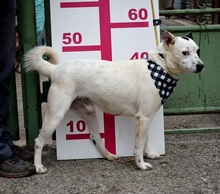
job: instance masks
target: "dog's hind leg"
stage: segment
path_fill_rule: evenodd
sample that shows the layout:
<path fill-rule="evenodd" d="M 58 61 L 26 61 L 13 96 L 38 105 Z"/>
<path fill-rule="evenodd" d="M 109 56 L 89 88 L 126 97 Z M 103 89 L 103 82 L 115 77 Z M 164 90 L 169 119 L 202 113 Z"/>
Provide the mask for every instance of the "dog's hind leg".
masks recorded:
<path fill-rule="evenodd" d="M 39 173 L 46 173 L 47 169 L 42 165 L 42 150 L 44 146 L 46 140 L 51 137 L 57 126 L 63 118 L 65 114 L 68 110 L 71 104 L 73 99 L 71 95 L 67 95 L 67 92 L 63 91 L 59 88 L 55 86 L 51 85 L 50 90 L 48 95 L 48 99 L 47 110 L 44 117 L 42 127 L 38 136 L 35 140 L 35 152 L 34 163 L 36 168 L 36 172 Z"/>
<path fill-rule="evenodd" d="M 71 107 L 76 110 L 76 112 L 79 116 L 83 117 L 82 118 L 86 123 L 90 131 L 90 137 L 93 141 L 97 148 L 101 153 L 103 156 L 109 160 L 114 160 L 118 158 L 118 156 L 111 153 L 106 149 L 99 133 L 98 126 L 98 122 L 97 118 L 96 109 L 91 101 L 87 98 L 77 98 L 73 103 Z"/>

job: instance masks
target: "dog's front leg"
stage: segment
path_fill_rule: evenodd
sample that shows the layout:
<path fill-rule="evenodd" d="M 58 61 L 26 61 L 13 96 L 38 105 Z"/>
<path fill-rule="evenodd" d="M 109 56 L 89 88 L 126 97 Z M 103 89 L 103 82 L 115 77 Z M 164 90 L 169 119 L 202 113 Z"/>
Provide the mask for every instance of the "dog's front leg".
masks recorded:
<path fill-rule="evenodd" d="M 149 150 L 148 137 L 146 137 L 145 150 L 144 154 L 146 158 L 153 159 L 159 159 L 160 158 L 160 154 L 156 153 L 157 152 L 152 152 Z"/>
<path fill-rule="evenodd" d="M 151 119 L 145 116 L 137 116 L 136 119 L 136 131 L 135 148 L 135 153 L 134 151 L 135 157 L 135 161 L 138 168 L 142 170 L 152 169 L 152 165 L 148 163 L 144 162 L 144 156 L 143 156 L 145 144 L 146 139 L 148 135 L 148 131 L 150 124 Z"/>

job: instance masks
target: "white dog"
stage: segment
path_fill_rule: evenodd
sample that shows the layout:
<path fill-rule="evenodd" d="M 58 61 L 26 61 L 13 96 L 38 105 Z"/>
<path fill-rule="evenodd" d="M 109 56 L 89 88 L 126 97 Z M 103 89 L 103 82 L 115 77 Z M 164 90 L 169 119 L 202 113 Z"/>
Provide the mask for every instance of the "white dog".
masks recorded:
<path fill-rule="evenodd" d="M 85 120 L 91 133 L 91 137 L 100 152 L 110 161 L 119 158 L 107 150 L 104 145 L 99 134 L 96 112 L 94 104 L 100 106 L 104 112 L 119 115 L 136 116 L 136 129 L 135 147 L 134 151 L 136 164 L 140 170 L 152 169 L 152 166 L 144 161 L 144 155 L 149 158 L 154 159 L 161 157 L 156 153 L 149 153 L 148 146 L 148 131 L 150 123 L 155 114 L 173 90 L 178 80 L 178 75 L 187 72 L 198 73 L 202 71 L 204 66 L 198 55 L 199 48 L 189 35 L 185 37 L 176 37 L 168 32 L 163 32 L 161 38 L 162 42 L 159 44 L 158 48 L 150 52 L 148 59 L 130 60 L 119 62 L 112 62 L 100 60 L 74 60 L 58 64 L 57 55 L 52 48 L 44 46 L 31 49 L 24 57 L 25 64 L 24 65 L 27 71 L 35 70 L 49 77 L 51 81 L 51 85 L 48 95 L 48 107 L 44 117 L 42 128 L 39 135 L 35 141 L 35 157 L 34 161 L 37 173 L 44 173 L 48 171 L 42 164 L 42 150 L 46 139 L 50 137 L 62 119 L 69 108 L 74 108 L 79 115 Z M 48 61 L 43 60 L 42 55 L 48 56 Z"/>

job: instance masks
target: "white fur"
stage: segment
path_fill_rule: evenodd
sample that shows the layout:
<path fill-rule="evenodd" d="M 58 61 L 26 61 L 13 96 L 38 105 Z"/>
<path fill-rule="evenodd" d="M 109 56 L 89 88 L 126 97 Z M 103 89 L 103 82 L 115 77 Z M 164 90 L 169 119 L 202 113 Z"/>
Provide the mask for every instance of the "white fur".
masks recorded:
<path fill-rule="evenodd" d="M 41 156 L 45 140 L 51 136 L 57 126 L 63 118 L 69 108 L 74 108 L 77 112 L 86 122 L 91 132 L 91 137 L 94 141 L 99 151 L 109 160 L 113 160 L 119 158 L 115 155 L 110 153 L 104 146 L 99 133 L 96 112 L 94 104 L 100 106 L 104 112 L 119 115 L 136 116 L 136 129 L 135 150 L 134 150 L 136 165 L 142 170 L 150 169 L 153 167 L 144 161 L 144 154 L 149 158 L 154 159 L 159 158 L 160 154 L 148 152 L 148 129 L 151 121 L 155 114 L 161 106 L 161 100 L 157 90 L 147 68 L 148 63 L 146 59 L 117 62 L 112 62 L 100 60 L 72 60 L 58 65 L 57 56 L 53 48 L 43 46 L 34 48 L 27 53 L 24 58 L 26 70 L 35 70 L 47 76 L 51 79 L 51 85 L 48 95 L 48 107 L 44 117 L 42 128 L 39 135 L 35 141 L 35 164 L 37 173 L 44 173 L 48 170 L 42 165 Z M 149 59 L 160 65 L 175 78 L 181 73 L 188 71 L 193 72 L 198 72 L 197 68 L 197 64 L 203 64 L 196 53 L 198 47 L 193 40 L 186 40 L 179 37 L 175 37 L 168 32 L 165 32 L 162 38 L 163 42 L 159 45 L 157 49 L 150 52 Z M 49 56 L 49 62 L 42 60 L 42 54 Z M 190 51 L 190 55 L 184 56 L 181 51 Z M 158 55 L 163 54 L 164 58 Z"/>

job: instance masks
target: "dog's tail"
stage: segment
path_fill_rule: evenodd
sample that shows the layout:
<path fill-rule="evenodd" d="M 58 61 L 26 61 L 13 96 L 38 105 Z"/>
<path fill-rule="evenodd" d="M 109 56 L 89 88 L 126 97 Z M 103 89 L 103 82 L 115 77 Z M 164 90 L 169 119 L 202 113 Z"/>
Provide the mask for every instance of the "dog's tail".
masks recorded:
<path fill-rule="evenodd" d="M 51 76 L 51 74 L 56 67 L 55 63 L 56 64 L 58 64 L 58 56 L 56 52 L 50 47 L 44 46 L 38 46 L 28 51 L 24 56 L 24 69 L 27 71 L 31 71 L 35 70 L 39 72 L 39 73 L 49 77 Z M 46 57 L 47 58 L 46 60 L 42 57 Z"/>

